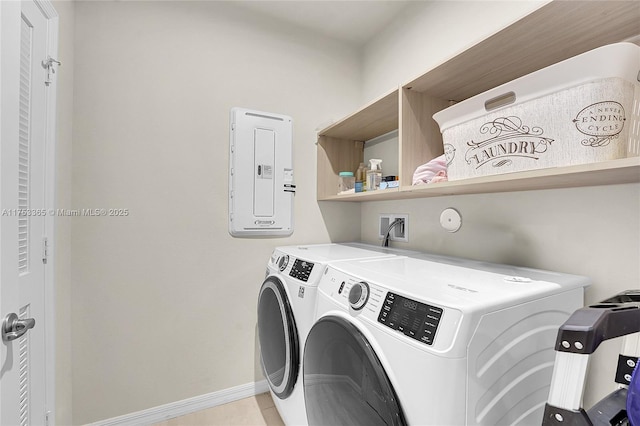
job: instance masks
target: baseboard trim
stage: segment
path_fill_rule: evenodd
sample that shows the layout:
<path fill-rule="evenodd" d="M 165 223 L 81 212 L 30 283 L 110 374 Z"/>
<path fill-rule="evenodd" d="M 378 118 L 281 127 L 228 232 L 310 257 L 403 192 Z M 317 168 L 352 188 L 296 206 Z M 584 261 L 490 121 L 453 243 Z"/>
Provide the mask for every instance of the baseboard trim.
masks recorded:
<path fill-rule="evenodd" d="M 89 426 L 135 426 L 152 424 L 220 405 L 266 392 L 268 391 L 268 385 L 266 380 L 257 382 L 253 382 L 214 392 L 182 400 L 140 411 L 93 423 Z"/>

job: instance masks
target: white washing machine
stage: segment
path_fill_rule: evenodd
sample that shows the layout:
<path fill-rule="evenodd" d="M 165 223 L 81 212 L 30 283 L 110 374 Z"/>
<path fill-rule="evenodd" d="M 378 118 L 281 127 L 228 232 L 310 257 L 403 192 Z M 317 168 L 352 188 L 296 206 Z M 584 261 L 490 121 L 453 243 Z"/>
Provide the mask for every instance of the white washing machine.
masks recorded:
<path fill-rule="evenodd" d="M 329 244 L 298 246 L 286 246 L 276 248 L 268 262 L 267 275 L 260 289 L 258 303 L 258 335 L 260 344 L 261 364 L 276 406 L 282 418 L 287 425 L 307 425 L 300 373 L 304 342 L 314 320 L 317 286 L 328 264 L 332 262 L 351 259 L 382 258 L 393 256 L 393 249 L 384 248 L 355 243 L 348 244 Z"/>
<path fill-rule="evenodd" d="M 584 289 L 590 282 L 584 277 L 423 254 L 422 258 L 402 257 L 336 263 L 329 266 L 319 285 L 317 295 L 317 318 L 307 337 L 303 362 L 303 379 L 305 404 L 309 425 L 512 425 L 540 425 L 549 390 L 555 357 L 554 346 L 558 328 L 583 302 Z"/>

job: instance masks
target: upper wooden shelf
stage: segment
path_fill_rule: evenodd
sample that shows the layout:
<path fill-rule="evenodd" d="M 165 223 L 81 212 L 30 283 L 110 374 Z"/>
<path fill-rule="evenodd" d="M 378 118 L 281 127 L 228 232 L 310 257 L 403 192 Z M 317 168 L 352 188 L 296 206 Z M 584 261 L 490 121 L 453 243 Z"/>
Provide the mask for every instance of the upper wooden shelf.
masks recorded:
<path fill-rule="evenodd" d="M 321 135 L 333 138 L 353 140 L 357 140 L 363 142 L 392 131 L 398 129 L 398 113 L 399 97 L 397 89 L 372 102 L 353 114 L 331 125 L 320 132 Z"/>
<path fill-rule="evenodd" d="M 418 166 L 426 163 L 443 152 L 440 129 L 432 118 L 434 113 L 446 107 L 450 100 L 461 101 L 553 64 L 604 45 L 632 39 L 640 35 L 640 3 L 636 1 L 570 1 L 554 0 L 424 73 L 318 133 L 318 200 L 365 201 L 391 200 L 435 196 L 605 185 L 623 183 L 640 182 L 640 161 L 638 157 L 590 164 L 520 172 L 420 186 L 410 186 L 412 174 Z M 399 171 L 401 188 L 345 195 L 336 195 L 338 172 L 348 170 L 355 171 L 363 160 L 364 142 L 396 129 L 399 130 Z"/>
<path fill-rule="evenodd" d="M 383 190 L 355 194 L 341 195 L 325 198 L 325 200 L 358 201 L 376 201 L 434 197 L 451 195 L 506 192 L 606 185 L 614 184 L 635 183 L 640 182 L 640 157 L 632 157 L 623 159 L 579 165 L 526 171 L 437 183 L 412 186 L 405 186 L 399 189 Z"/>
<path fill-rule="evenodd" d="M 402 87 L 443 99 L 461 101 L 535 71 L 598 47 L 632 38 L 640 33 L 640 4 L 636 1 L 560 1 L 556 0 L 544 6 L 407 83 Z"/>

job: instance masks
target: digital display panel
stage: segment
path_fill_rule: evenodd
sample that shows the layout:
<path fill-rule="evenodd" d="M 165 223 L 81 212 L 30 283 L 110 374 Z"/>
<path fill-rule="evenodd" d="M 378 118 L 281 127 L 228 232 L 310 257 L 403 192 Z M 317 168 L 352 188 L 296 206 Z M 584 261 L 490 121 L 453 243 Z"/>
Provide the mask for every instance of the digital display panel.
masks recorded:
<path fill-rule="evenodd" d="M 412 338 L 428 345 L 432 345 L 434 341 L 437 329 L 443 313 L 443 309 L 423 303 L 389 292 L 386 296 L 385 301 L 378 317 L 379 322 Z"/>
<path fill-rule="evenodd" d="M 314 265 L 313 263 L 300 259 L 296 259 L 289 274 L 292 277 L 300 280 L 304 282 L 307 282 Z"/>

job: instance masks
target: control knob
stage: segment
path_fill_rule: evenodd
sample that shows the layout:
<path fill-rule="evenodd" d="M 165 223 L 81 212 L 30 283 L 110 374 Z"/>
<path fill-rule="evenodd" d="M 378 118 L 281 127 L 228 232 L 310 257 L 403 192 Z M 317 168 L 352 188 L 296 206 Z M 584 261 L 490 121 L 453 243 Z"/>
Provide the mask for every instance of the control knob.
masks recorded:
<path fill-rule="evenodd" d="M 357 310 L 362 309 L 365 305 L 368 299 L 369 295 L 369 285 L 365 282 L 358 282 L 353 285 L 350 290 L 348 295 L 349 303 L 352 309 Z"/>
<path fill-rule="evenodd" d="M 278 261 L 278 266 L 280 271 L 284 271 L 286 268 L 289 262 L 289 256 L 287 255 L 282 255 Z"/>

